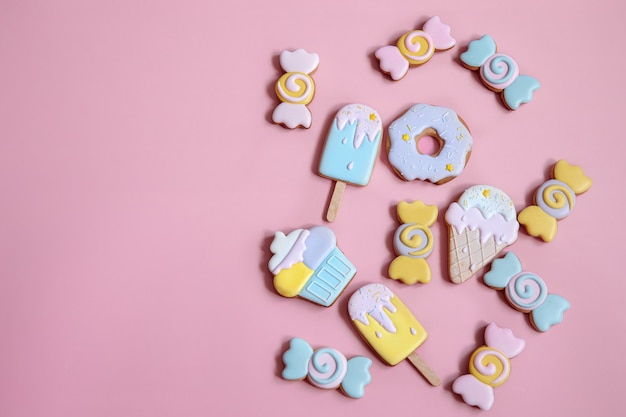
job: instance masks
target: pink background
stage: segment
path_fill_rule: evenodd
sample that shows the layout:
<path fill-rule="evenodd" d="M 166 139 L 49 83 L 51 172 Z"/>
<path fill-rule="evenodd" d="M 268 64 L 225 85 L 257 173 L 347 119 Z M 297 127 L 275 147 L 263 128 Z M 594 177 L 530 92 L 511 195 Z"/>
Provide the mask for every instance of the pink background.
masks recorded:
<path fill-rule="evenodd" d="M 626 371 L 623 251 L 625 188 L 622 180 L 625 145 L 623 134 L 626 60 L 622 54 L 624 5 L 618 0 L 525 2 L 411 1 L 212 2 L 202 1 L 3 1 L 0 7 L 0 387 L 0 416 L 67 416 L 376 415 L 478 415 L 481 411 L 466 405 L 449 389 L 453 379 L 466 372 L 469 354 L 481 343 L 484 325 L 492 320 L 527 340 L 527 348 L 514 362 L 511 378 L 495 391 L 494 415 L 608 415 L 621 408 Z M 391 171 L 385 151 L 380 154 L 370 185 L 364 188 L 348 187 L 334 228 L 341 248 L 360 271 L 340 300 L 329 309 L 275 294 L 266 266 L 273 232 L 321 224 L 332 184 L 316 174 L 325 133 L 337 109 L 352 101 L 377 108 L 386 127 L 414 102 L 451 106 L 468 122 L 476 143 L 465 173 L 446 185 L 402 181 Z M 511 309 L 502 295 L 482 284 L 482 273 L 459 287 L 448 282 L 445 209 L 468 186 L 482 182 L 504 189 L 520 210 L 531 202 L 535 189 L 548 178 L 554 161 L 563 158 L 582 167 L 595 182 L 568 218 L 560 222 L 556 239 L 548 245 L 523 233 L 512 248 L 526 269 L 543 276 L 552 291 L 572 301 L 563 323 L 542 334 L 531 329 L 526 316 Z M 414 312 L 430 333 L 419 353 L 443 379 L 441 388 L 430 387 L 406 361 L 392 368 L 382 364 L 352 330 L 346 310 L 348 295 L 368 282 L 386 283 Z M 373 357 L 372 380 L 361 400 L 280 378 L 282 353 L 295 335 L 316 346 L 329 345 L 347 354 Z M 430 261 L 434 277 L 428 285 L 406 286 L 384 277 L 393 256 L 391 238 L 397 226 L 395 207 L 399 201 L 416 199 L 438 206 L 441 214 L 433 232 L 438 243 Z M 543 83 L 531 103 L 512 113 L 457 60 L 469 41 L 488 32 L 525 72 Z M 282 72 L 276 59 L 282 50 L 302 47 L 320 54 L 312 128 L 291 131 L 269 122 L 277 101 L 272 88 Z M 372 53 L 437 13 L 450 27 L 459 44 L 394 83 L 378 72 Z"/>

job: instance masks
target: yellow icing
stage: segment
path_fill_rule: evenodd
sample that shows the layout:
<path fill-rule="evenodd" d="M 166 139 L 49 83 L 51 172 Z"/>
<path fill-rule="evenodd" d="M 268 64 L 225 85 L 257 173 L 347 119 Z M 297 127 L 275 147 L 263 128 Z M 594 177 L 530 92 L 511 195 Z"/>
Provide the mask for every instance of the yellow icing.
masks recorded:
<path fill-rule="evenodd" d="M 542 198 L 546 205 L 547 206 L 553 209 L 558 209 L 562 208 L 567 204 L 570 210 L 573 209 L 574 203 L 574 197 L 568 189 L 568 188 L 562 185 L 558 185 L 554 184 L 547 187 L 543 190 Z"/>
<path fill-rule="evenodd" d="M 430 53 L 421 56 L 417 56 L 415 52 L 409 51 L 406 47 L 405 43 L 408 36 L 411 36 L 410 41 L 413 44 L 419 44 L 418 51 L 428 51 L 430 47 L 428 39 L 412 32 L 405 33 L 398 41 L 397 44 L 398 49 L 411 65 L 418 65 L 422 64 L 426 62 L 431 58 L 434 53 L 434 48 L 431 48 Z"/>
<path fill-rule="evenodd" d="M 397 296 L 393 296 L 390 301 L 396 308 L 396 312 L 392 313 L 385 309 L 385 311 L 388 315 L 396 329 L 396 333 L 390 333 L 368 314 L 367 317 L 369 324 L 365 325 L 356 319 L 352 321 L 362 336 L 384 361 L 390 365 L 395 365 L 407 358 L 409 354 L 416 350 L 427 339 L 427 333 L 425 329 Z M 382 337 L 378 338 L 377 332 Z"/>
<path fill-rule="evenodd" d="M 482 195 L 486 198 L 490 197 L 491 193 L 492 192 L 488 189 L 484 189 L 482 193 Z"/>
<path fill-rule="evenodd" d="M 369 116 L 369 118 L 371 121 L 375 121 L 377 118 L 376 114 L 375 113 L 371 113 Z"/>
<path fill-rule="evenodd" d="M 409 255 L 417 257 L 422 257 L 431 252 L 433 247 L 433 237 L 429 228 L 425 226 L 416 224 L 413 224 L 404 228 L 400 234 L 400 239 L 403 244 L 409 248 L 418 248 L 422 245 L 423 238 L 418 234 L 411 235 L 416 229 L 421 230 L 425 233 L 427 241 L 425 246 L 420 250 L 409 252 Z"/>
<path fill-rule="evenodd" d="M 309 268 L 302 262 L 298 262 L 290 268 L 281 270 L 274 278 L 274 286 L 279 294 L 285 297 L 294 297 L 298 295 L 309 279 L 312 275 L 314 271 Z"/>
<path fill-rule="evenodd" d="M 282 75 L 277 82 L 275 88 L 277 96 L 281 101 L 296 104 L 308 105 L 312 101 L 315 89 L 313 79 L 308 74 L 297 72 L 289 72 Z M 298 89 L 294 91 L 287 86 L 287 82 L 291 77 L 295 77 L 295 84 L 297 85 Z M 309 85 L 307 87 L 307 81 Z"/>
<path fill-rule="evenodd" d="M 431 270 L 427 261 L 423 258 L 413 258 L 405 256 L 398 256 L 390 264 L 388 272 L 390 278 L 397 280 L 410 285 L 414 284 L 418 282 L 423 283 L 428 283 L 431 279 Z"/>
<path fill-rule="evenodd" d="M 454 170 L 454 166 L 451 164 L 447 164 L 446 166 L 446 170 L 450 172 L 452 172 Z"/>
<path fill-rule="evenodd" d="M 577 194 L 585 193 L 592 185 L 592 180 L 584 174 L 581 167 L 569 164 L 566 160 L 559 160 L 554 167 L 554 178 L 567 184 Z"/>
<path fill-rule="evenodd" d="M 402 140 L 407 141 L 411 140 L 410 139 L 410 136 L 409 135 L 405 133 L 405 134 L 402 135 Z"/>
<path fill-rule="evenodd" d="M 557 231 L 557 220 L 546 213 L 539 207 L 534 205 L 525 208 L 518 214 L 518 222 L 526 228 L 528 234 L 535 237 L 539 237 L 548 243 L 553 240 Z"/>
<path fill-rule="evenodd" d="M 486 346 L 481 346 L 474 351 L 470 359 L 469 368 L 470 373 L 480 381 L 493 387 L 500 386 L 507 380 L 510 373 L 510 361 L 503 353 L 493 348 Z M 495 368 L 495 372 L 491 372 L 485 373 L 476 368 L 475 359 L 482 351 L 484 356 L 480 363 L 483 368 Z"/>
<path fill-rule="evenodd" d="M 397 213 L 399 220 L 403 223 L 414 223 L 429 226 L 434 224 L 438 215 L 438 208 L 434 205 L 426 205 L 422 202 L 418 200 L 410 203 L 406 201 L 400 202 L 397 207 Z"/>

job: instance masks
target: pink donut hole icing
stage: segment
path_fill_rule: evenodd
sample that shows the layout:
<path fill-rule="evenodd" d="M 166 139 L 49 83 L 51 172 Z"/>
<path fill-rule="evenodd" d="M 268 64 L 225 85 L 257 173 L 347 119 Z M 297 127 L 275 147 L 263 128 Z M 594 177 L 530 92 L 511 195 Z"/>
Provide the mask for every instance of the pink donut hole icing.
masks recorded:
<path fill-rule="evenodd" d="M 417 149 L 421 154 L 425 155 L 434 156 L 438 154 L 442 148 L 442 144 L 441 140 L 434 136 L 428 135 L 430 134 L 425 134 L 418 138 L 417 139 Z"/>

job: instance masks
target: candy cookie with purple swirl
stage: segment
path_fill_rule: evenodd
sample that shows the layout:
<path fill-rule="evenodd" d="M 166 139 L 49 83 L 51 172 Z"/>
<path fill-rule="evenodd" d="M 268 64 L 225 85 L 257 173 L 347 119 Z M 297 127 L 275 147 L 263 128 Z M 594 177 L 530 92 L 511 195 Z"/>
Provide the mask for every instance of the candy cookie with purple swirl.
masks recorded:
<path fill-rule="evenodd" d="M 546 242 L 550 242 L 555 238 L 557 231 L 557 221 L 565 218 L 571 213 L 576 203 L 576 196 L 585 192 L 592 186 L 592 180 L 584 174 L 580 166 L 572 165 L 564 160 L 560 160 L 553 166 L 553 179 L 547 181 L 537 189 L 534 199 L 534 204 L 523 209 L 518 216 L 519 223 L 525 227 L 528 234 L 542 239 Z"/>

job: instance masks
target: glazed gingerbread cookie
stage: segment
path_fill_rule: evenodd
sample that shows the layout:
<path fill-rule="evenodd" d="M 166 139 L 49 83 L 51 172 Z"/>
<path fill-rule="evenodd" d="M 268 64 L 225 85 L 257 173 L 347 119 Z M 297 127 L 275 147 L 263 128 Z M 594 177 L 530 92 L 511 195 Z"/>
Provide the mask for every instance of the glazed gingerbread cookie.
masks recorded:
<path fill-rule="evenodd" d="M 469 362 L 469 373 L 456 378 L 452 385 L 452 392 L 461 395 L 465 403 L 471 406 L 476 406 L 483 410 L 488 410 L 494 405 L 494 388 L 503 385 L 508 379 L 511 372 L 510 359 L 515 358 L 524 350 L 526 344 L 524 340 L 516 337 L 510 329 L 498 327 L 495 323 L 490 323 L 486 328 L 484 333 L 485 345 L 476 349 L 471 356 Z"/>
<path fill-rule="evenodd" d="M 576 196 L 587 191 L 592 186 L 592 180 L 584 174 L 581 168 L 570 164 L 564 160 L 560 160 L 553 166 L 553 179 L 547 181 L 539 187 L 535 194 L 534 201 L 535 205 L 528 206 L 519 213 L 518 217 L 519 223 L 525 227 L 529 235 L 540 238 L 547 242 L 552 241 L 557 234 L 557 221 L 565 218 L 571 213 L 576 203 Z"/>
<path fill-rule="evenodd" d="M 508 252 L 504 257 L 494 260 L 490 271 L 486 273 L 483 278 L 486 285 L 497 290 L 504 290 L 507 301 L 514 309 L 530 315 L 530 320 L 533 327 L 540 332 L 545 332 L 553 326 L 562 322 L 564 312 L 570 308 L 570 302 L 559 295 L 548 293 L 547 286 L 543 279 L 534 273 L 523 271 L 519 258 L 512 252 Z"/>
<path fill-rule="evenodd" d="M 325 347 L 314 350 L 306 341 L 300 338 L 293 338 L 290 342 L 290 348 L 282 355 L 282 361 L 285 366 L 282 372 L 282 377 L 287 380 L 302 380 L 306 378 L 313 386 L 324 389 L 335 389 L 340 388 L 343 393 L 352 398 L 358 399 L 363 397 L 365 387 L 372 381 L 369 369 L 372 363 L 371 359 L 363 356 L 356 356 L 348 359 L 336 349 Z"/>
<path fill-rule="evenodd" d="M 533 77 L 526 75 L 520 75 L 518 63 L 510 56 L 497 52 L 497 47 L 493 38 L 489 35 L 485 35 L 479 39 L 470 42 L 467 51 L 460 55 L 461 63 L 470 70 L 479 71 L 481 80 L 488 89 L 501 94 L 502 101 L 509 110 L 517 110 L 523 104 L 531 101 L 534 91 L 540 87 L 540 83 Z"/>
<path fill-rule="evenodd" d="M 440 385 L 440 379 L 420 356 L 416 352 L 417 348 L 423 344 L 427 338 L 426 330 L 404 303 L 389 288 L 381 284 L 373 283 L 362 286 L 349 298 L 348 311 L 353 324 L 362 337 L 384 362 L 393 367 L 407 358 L 411 363 L 431 385 L 436 386 Z"/>
<path fill-rule="evenodd" d="M 324 177 L 335 181 L 332 195 L 325 218 L 332 223 L 336 218 L 343 195 L 347 184 L 359 186 L 365 186 L 369 183 L 379 151 L 383 133 L 382 121 L 377 111 L 365 104 L 349 104 L 342 107 L 335 115 L 327 135 L 319 167 L 319 174 Z"/>
<path fill-rule="evenodd" d="M 455 46 L 456 42 L 454 38 L 450 35 L 450 27 L 442 22 L 438 16 L 433 16 L 425 22 L 421 30 L 413 30 L 403 34 L 398 41 L 396 45 L 380 47 L 375 53 L 375 57 L 379 59 L 380 63 L 380 69 L 391 77 L 395 81 L 402 79 L 408 71 L 409 67 L 422 65 L 431 59 L 435 51 L 441 51 L 450 49 Z"/>
<path fill-rule="evenodd" d="M 451 108 L 422 104 L 416 104 L 389 125 L 388 157 L 394 171 L 400 178 L 409 181 L 418 179 L 428 181 L 437 184 L 443 184 L 457 177 L 464 169 L 471 155 L 473 139 L 465 122 Z M 418 147 L 419 141 L 425 136 L 431 136 L 439 142 L 439 149 L 432 155 L 421 153 Z"/>
<path fill-rule="evenodd" d="M 485 185 L 477 185 L 469 188 L 461 195 L 458 201 L 451 203 L 445 215 L 449 233 L 449 272 L 451 281 L 458 284 L 464 282 L 493 260 L 503 249 L 517 241 L 519 225 L 516 218 L 516 211 L 512 200 L 502 191 L 494 187 Z"/>
<path fill-rule="evenodd" d="M 311 75 L 317 68 L 319 64 L 319 56 L 315 53 L 309 53 L 303 49 L 298 49 L 294 51 L 285 50 L 280 55 L 280 65 L 285 72 L 276 83 L 275 88 L 276 95 L 281 102 L 275 109 L 272 115 L 272 119 L 274 123 L 283 125 L 285 127 L 292 129 L 299 127 L 310 128 L 312 121 L 311 113 L 307 106 L 313 99 L 315 92 L 315 84 Z"/>
<path fill-rule="evenodd" d="M 268 264 L 268 268 L 274 275 L 274 287 L 279 294 L 285 297 L 300 297 L 326 307 L 331 306 L 356 274 L 356 268 L 336 245 L 336 238 L 334 233 L 331 229 L 321 226 L 317 226 L 310 229 L 297 229 L 286 235 L 282 232 L 276 232 L 270 248 L 273 255 Z"/>
<path fill-rule="evenodd" d="M 428 283 L 431 279 L 431 270 L 427 260 L 428 256 L 432 253 L 434 246 L 434 239 L 430 228 L 436 221 L 439 209 L 433 205 L 427 205 L 418 200 L 412 202 L 402 201 L 397 205 L 397 216 L 401 224 L 394 234 L 394 250 L 398 256 L 391 262 L 388 271 L 389 277 L 407 284 Z"/>

